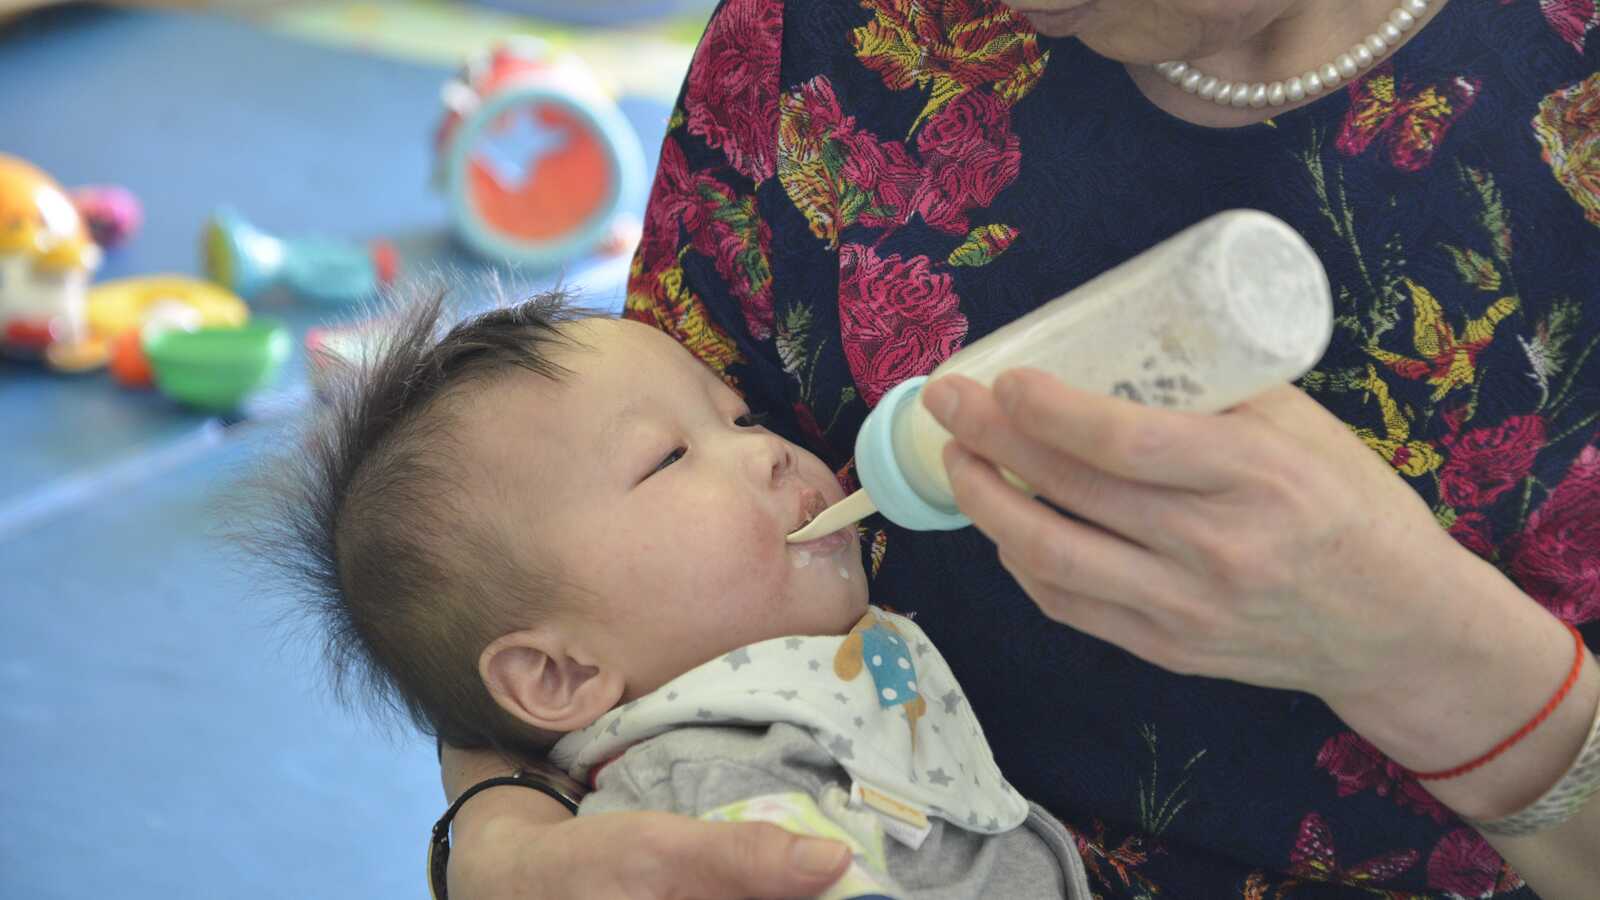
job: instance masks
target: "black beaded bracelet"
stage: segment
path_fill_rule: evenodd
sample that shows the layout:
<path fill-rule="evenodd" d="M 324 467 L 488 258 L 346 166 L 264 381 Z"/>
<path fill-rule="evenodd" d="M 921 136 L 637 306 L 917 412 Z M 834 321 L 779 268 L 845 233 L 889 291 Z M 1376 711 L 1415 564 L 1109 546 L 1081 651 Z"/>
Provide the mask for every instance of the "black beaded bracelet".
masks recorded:
<path fill-rule="evenodd" d="M 473 784 L 456 799 L 434 825 L 429 845 L 427 866 L 430 889 L 434 900 L 448 900 L 446 872 L 451 849 L 450 830 L 454 818 L 466 802 L 484 790 L 503 785 L 516 785 L 538 791 L 558 801 L 576 816 L 580 796 L 575 796 L 574 785 L 559 784 L 545 773 L 528 770 L 520 770 L 511 775 L 493 777 Z"/>

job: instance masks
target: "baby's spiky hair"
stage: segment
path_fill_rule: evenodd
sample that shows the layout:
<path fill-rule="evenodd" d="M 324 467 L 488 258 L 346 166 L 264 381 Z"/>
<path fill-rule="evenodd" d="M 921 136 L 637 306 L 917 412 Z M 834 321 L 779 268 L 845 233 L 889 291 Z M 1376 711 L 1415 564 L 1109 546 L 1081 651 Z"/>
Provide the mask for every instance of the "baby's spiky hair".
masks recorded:
<path fill-rule="evenodd" d="M 409 300 L 391 300 L 378 333 L 358 360 L 326 360 L 338 370 L 325 408 L 296 452 L 284 456 L 271 479 L 260 547 L 299 584 L 308 611 L 319 621 L 336 694 L 345 702 L 371 701 L 377 710 L 401 711 L 425 731 L 462 748 L 491 747 L 519 755 L 542 750 L 553 739 L 499 709 L 483 684 L 476 665 L 484 647 L 501 635 L 527 627 L 571 593 L 551 560 L 531 561 L 513 547 L 528 545 L 500 532 L 481 495 L 467 490 L 459 468 L 463 445 L 455 413 L 460 392 L 521 371 L 558 381 L 567 373 L 551 355 L 577 346 L 562 326 L 596 314 L 573 306 L 555 292 L 481 313 L 446 327 L 445 289 L 431 288 Z"/>

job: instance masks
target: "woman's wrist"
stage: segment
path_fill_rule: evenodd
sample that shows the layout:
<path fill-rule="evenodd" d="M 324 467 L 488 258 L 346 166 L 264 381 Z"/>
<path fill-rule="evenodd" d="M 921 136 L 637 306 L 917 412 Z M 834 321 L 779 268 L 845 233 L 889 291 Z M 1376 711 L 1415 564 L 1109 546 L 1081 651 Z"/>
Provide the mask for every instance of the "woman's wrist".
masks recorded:
<path fill-rule="evenodd" d="M 453 837 L 443 842 L 437 825 L 429 853 L 429 878 L 435 900 L 447 900 L 451 897 L 489 897 L 508 896 L 497 889 L 503 880 L 517 881 L 516 868 L 527 864 L 531 853 L 553 828 L 573 819 L 566 807 L 548 795 L 509 783 L 475 790 L 463 802 L 447 826 Z"/>
<path fill-rule="evenodd" d="M 1378 680 L 1385 687 L 1361 695 L 1324 697 L 1346 723 L 1394 761 L 1413 771 L 1441 771 L 1472 761 L 1522 727 L 1549 702 L 1569 676 L 1574 660 L 1573 636 L 1565 626 L 1521 592 L 1490 565 L 1462 550 L 1463 562 L 1451 567 L 1455 578 L 1442 579 L 1433 586 L 1441 592 L 1436 620 L 1419 630 L 1427 637 L 1397 657 Z M 1576 683 L 1545 720 L 1489 763 L 1457 777 L 1424 783 L 1432 794 L 1463 817 L 1483 820 L 1501 817 L 1531 803 L 1562 776 L 1585 741 L 1600 694 L 1600 669 L 1584 650 Z"/>
<path fill-rule="evenodd" d="M 497 752 L 485 749 L 461 749 L 447 743 L 440 743 L 441 780 L 447 802 L 452 803 L 466 790 L 486 779 L 513 775 L 517 768 Z"/>
<path fill-rule="evenodd" d="M 528 829 L 559 824 L 572 818 L 572 813 L 559 801 L 543 793 L 511 784 L 485 789 L 459 808 L 452 824 L 456 842 L 512 829 L 525 838 Z"/>

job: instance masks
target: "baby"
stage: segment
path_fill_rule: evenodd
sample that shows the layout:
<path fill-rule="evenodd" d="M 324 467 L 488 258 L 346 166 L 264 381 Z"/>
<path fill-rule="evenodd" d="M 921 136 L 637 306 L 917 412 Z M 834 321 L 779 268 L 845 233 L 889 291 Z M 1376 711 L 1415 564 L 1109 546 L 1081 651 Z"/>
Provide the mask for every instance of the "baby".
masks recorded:
<path fill-rule="evenodd" d="M 737 391 L 663 333 L 640 323 L 581 313 L 548 296 L 484 313 L 440 334 L 441 299 L 408 306 L 336 395 L 297 462 L 285 520 L 316 587 L 340 684 L 373 688 L 446 742 L 550 758 L 593 788 L 578 813 L 655 809 L 725 821 L 762 820 L 850 844 L 856 863 L 827 897 L 1089 897 L 1082 866 L 1069 831 L 1006 784 L 948 666 L 917 625 L 870 605 L 854 527 L 796 546 L 784 538 L 844 493 L 820 459 L 764 428 Z"/>

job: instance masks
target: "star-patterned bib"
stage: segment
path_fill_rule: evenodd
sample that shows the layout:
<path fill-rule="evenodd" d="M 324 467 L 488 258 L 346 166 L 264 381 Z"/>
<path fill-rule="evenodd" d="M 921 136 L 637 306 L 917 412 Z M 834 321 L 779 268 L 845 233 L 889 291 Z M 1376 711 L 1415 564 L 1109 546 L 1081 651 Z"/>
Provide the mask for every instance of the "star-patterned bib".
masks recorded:
<path fill-rule="evenodd" d="M 783 721 L 809 730 L 853 779 L 969 831 L 1000 834 L 1024 822 L 1029 806 L 1000 774 L 987 741 L 947 663 L 920 628 L 906 618 L 872 606 L 847 636 L 787 636 L 745 646 L 685 673 L 655 691 L 609 712 L 585 729 L 566 735 L 552 750 L 552 759 L 582 781 L 593 767 L 654 736 L 682 726 L 711 724 L 759 726 Z"/>

